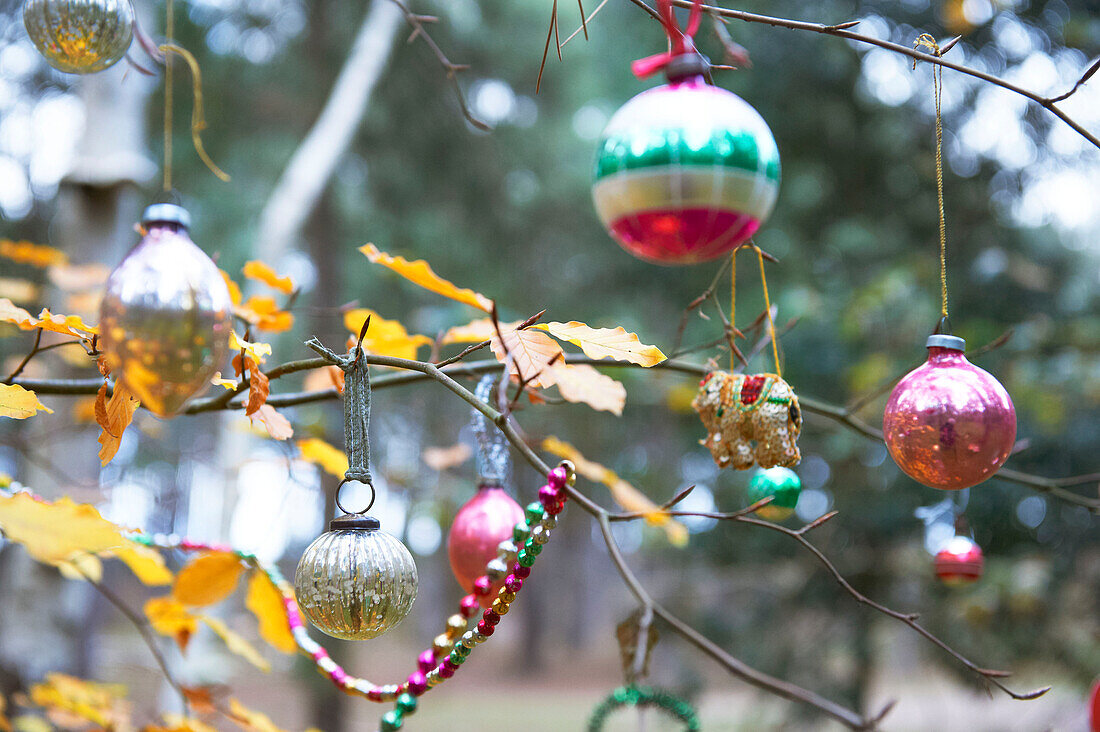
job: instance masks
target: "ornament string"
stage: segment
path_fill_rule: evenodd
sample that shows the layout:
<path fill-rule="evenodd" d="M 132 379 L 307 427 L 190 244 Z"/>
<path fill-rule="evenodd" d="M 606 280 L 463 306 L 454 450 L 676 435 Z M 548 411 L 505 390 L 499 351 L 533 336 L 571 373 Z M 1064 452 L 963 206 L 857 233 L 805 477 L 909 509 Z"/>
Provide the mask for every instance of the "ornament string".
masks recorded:
<path fill-rule="evenodd" d="M 168 192 L 172 191 L 172 138 L 173 116 L 173 66 L 171 57 L 166 54 L 164 58 L 165 70 L 164 115 L 163 191 Z M 166 0 L 166 45 L 174 45 L 174 0 Z"/>
<path fill-rule="evenodd" d="M 936 143 L 935 160 L 936 170 L 939 225 L 941 301 L 941 317 L 945 320 L 948 316 L 948 297 L 946 263 L 946 230 L 943 183 L 942 140 L 943 136 L 942 121 L 942 82 L 943 66 L 933 65 L 933 89 L 935 109 Z M 937 57 L 941 56 L 942 52 L 935 38 L 929 34 L 921 34 L 914 43 L 915 48 L 924 47 Z M 916 59 L 912 67 L 916 68 Z"/>
<path fill-rule="evenodd" d="M 490 424 L 487 418 L 474 408 L 472 412 L 472 425 L 477 443 L 477 468 L 479 484 L 503 486 L 509 482 L 510 464 L 508 446 L 502 433 Z M 474 395 L 481 401 L 496 405 L 493 390 L 497 379 L 492 375 L 485 375 L 479 382 Z"/>
<path fill-rule="evenodd" d="M 632 71 L 637 78 L 646 78 L 664 69 L 676 56 L 697 53 L 694 42 L 694 37 L 700 27 L 702 15 L 703 0 L 694 0 L 686 27 L 681 30 L 675 15 L 675 9 L 671 0 L 658 0 L 658 10 L 669 41 L 669 51 L 636 60 L 631 65 Z"/>
<path fill-rule="evenodd" d="M 751 248 L 756 252 L 759 263 L 762 287 L 765 304 L 765 310 L 768 326 L 768 334 L 771 342 L 776 376 L 782 378 L 781 366 L 778 352 L 777 337 L 771 306 L 769 290 L 767 284 L 763 251 L 754 244 L 745 244 L 735 249 L 731 256 L 730 264 L 731 278 L 730 326 L 733 330 L 730 341 L 732 346 L 733 335 L 739 334 L 736 328 L 736 255 L 743 248 Z M 731 347 L 731 371 L 734 366 L 734 353 Z"/>
<path fill-rule="evenodd" d="M 165 56 L 166 64 L 171 53 L 181 56 L 187 63 L 191 73 L 193 85 L 193 106 L 191 122 L 191 132 L 193 144 L 197 153 L 202 161 L 215 176 L 224 182 L 230 182 L 230 176 L 223 171 L 215 164 L 206 151 L 201 138 L 201 132 L 207 128 L 204 113 L 201 70 L 197 60 L 191 52 L 173 43 L 167 43 L 158 48 Z M 170 187 L 170 170 L 167 166 L 165 171 L 167 191 Z M 170 72 L 166 78 L 166 98 L 168 93 L 171 76 Z M 166 127 L 166 144 L 170 133 L 170 128 Z M 166 122 L 170 124 L 170 117 L 166 115 Z M 170 162 L 170 152 L 165 158 Z M 165 149 L 170 151 L 170 145 Z M 169 100 L 168 105 L 172 106 Z"/>
<path fill-rule="evenodd" d="M 346 513 L 365 514 L 373 506 L 375 495 L 372 476 L 369 469 L 370 451 L 369 439 L 370 393 L 369 369 L 362 347 L 362 340 L 369 326 L 369 317 L 361 330 L 358 342 L 346 355 L 339 355 L 322 345 L 316 337 L 311 339 L 305 344 L 345 373 L 344 405 L 344 429 L 345 449 L 349 465 L 337 491 L 336 501 L 339 508 Z M 358 482 L 366 484 L 371 489 L 371 499 L 366 508 L 356 512 L 347 511 L 339 502 L 339 491 L 347 482 Z"/>

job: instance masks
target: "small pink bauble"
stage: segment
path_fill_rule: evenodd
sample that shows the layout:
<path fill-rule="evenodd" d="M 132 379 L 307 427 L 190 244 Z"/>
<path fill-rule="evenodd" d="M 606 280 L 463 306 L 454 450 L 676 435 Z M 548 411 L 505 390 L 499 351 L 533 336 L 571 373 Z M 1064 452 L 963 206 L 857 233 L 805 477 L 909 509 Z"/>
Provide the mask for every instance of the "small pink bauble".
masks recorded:
<path fill-rule="evenodd" d="M 972 583 L 978 580 L 982 575 L 984 567 L 984 561 L 982 551 L 975 542 L 965 536 L 955 536 L 944 545 L 934 558 L 934 570 L 943 583 L 950 586 L 958 586 Z"/>
<path fill-rule="evenodd" d="M 448 535 L 448 553 L 453 574 L 465 592 L 473 593 L 475 581 L 485 574 L 487 564 L 496 557 L 499 543 L 512 539 L 515 525 L 524 521 L 523 508 L 499 486 L 487 485 L 480 487 L 477 492 L 457 513 Z M 505 581 L 503 575 L 492 587 L 488 594 L 480 597 L 482 606 L 488 607 Z"/>
<path fill-rule="evenodd" d="M 959 337 L 938 334 L 928 337 L 928 362 L 908 373 L 894 388 L 886 407 L 883 425 L 886 443 L 893 459 L 906 474 L 927 486 L 948 490 L 963 489 L 980 483 L 993 475 L 1007 459 L 1015 442 L 1017 421 L 1014 406 L 1006 390 L 992 375 L 967 361 L 964 354 L 965 341 Z"/>

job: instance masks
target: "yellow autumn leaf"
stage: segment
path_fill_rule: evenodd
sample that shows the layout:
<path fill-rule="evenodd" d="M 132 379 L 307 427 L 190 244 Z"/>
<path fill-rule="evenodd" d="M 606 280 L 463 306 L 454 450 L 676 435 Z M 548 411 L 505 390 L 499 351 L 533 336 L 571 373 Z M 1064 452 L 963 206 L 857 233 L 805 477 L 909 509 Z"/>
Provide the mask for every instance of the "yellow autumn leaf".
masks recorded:
<path fill-rule="evenodd" d="M 165 713 L 163 717 L 168 727 L 166 728 L 151 726 L 146 728 L 143 732 L 219 732 L 216 728 L 199 720 L 172 713 Z"/>
<path fill-rule="evenodd" d="M 102 465 L 106 465 L 113 459 L 119 448 L 123 434 L 132 421 L 134 414 L 140 403 L 121 381 L 115 383 L 114 390 L 110 399 L 106 399 L 106 382 L 98 391 L 95 411 L 96 419 L 102 431 L 97 439 L 101 446 L 98 455 Z"/>
<path fill-rule="evenodd" d="M 688 540 L 688 531 L 682 523 L 673 519 L 656 504 L 628 482 L 603 465 L 587 459 L 573 446 L 553 436 L 549 436 L 542 441 L 541 447 L 546 451 L 573 462 L 578 473 L 588 479 L 605 485 L 610 491 L 614 500 L 626 511 L 643 513 L 647 523 L 663 528 L 670 542 L 676 546 L 685 546 Z"/>
<path fill-rule="evenodd" d="M 409 261 L 400 256 L 395 257 L 381 251 L 373 244 L 367 244 L 358 249 L 373 263 L 379 264 L 388 268 L 417 285 L 443 296 L 471 306 L 488 313 L 492 312 L 493 302 L 483 295 L 469 289 L 459 287 L 435 274 L 429 264 L 423 260 Z"/>
<path fill-rule="evenodd" d="M 242 293 L 240 287 L 226 271 L 219 269 L 219 272 L 224 280 L 230 295 L 232 304 L 235 305 L 240 305 L 242 300 Z"/>
<path fill-rule="evenodd" d="M 284 653 L 294 653 L 298 647 L 289 627 L 283 595 L 264 571 L 254 570 L 247 586 L 246 606 L 258 619 L 260 636 L 276 649 Z"/>
<path fill-rule="evenodd" d="M 269 717 L 259 712 L 246 708 L 234 698 L 230 698 L 230 715 L 236 723 L 244 729 L 253 732 L 285 732 L 274 724 Z"/>
<path fill-rule="evenodd" d="M 642 344 L 635 333 L 628 332 L 620 326 L 613 329 L 605 328 L 593 328 L 579 321 L 571 321 L 567 323 L 553 322 L 531 326 L 548 332 L 556 338 L 578 345 L 588 357 L 596 359 L 610 358 L 621 361 L 625 361 L 645 367 L 651 367 L 665 361 L 666 357 L 658 347 Z"/>
<path fill-rule="evenodd" d="M 68 560 L 57 565 L 58 569 L 63 577 L 72 580 L 86 580 L 94 582 L 101 582 L 103 570 L 101 561 L 95 555 L 79 553 L 74 555 Z"/>
<path fill-rule="evenodd" d="M 562 360 L 564 353 L 560 345 L 541 331 L 526 329 L 502 328 L 500 337 L 494 334 L 490 340 L 490 348 L 500 363 L 510 363 L 510 371 L 512 375 L 525 379 L 532 386 L 545 388 L 551 386 L 556 382 L 550 366 Z"/>
<path fill-rule="evenodd" d="M 172 596 L 184 605 L 203 606 L 214 604 L 224 599 L 235 591 L 245 567 L 235 554 L 227 552 L 206 552 L 195 559 L 178 572 L 173 589 Z"/>
<path fill-rule="evenodd" d="M 491 318 L 480 318 L 464 325 L 453 327 L 446 331 L 440 342 L 444 345 L 459 343 L 479 343 L 490 339 L 497 333 Z M 500 323 L 501 331 L 514 329 L 520 322 L 516 321 L 508 324 Z"/>
<path fill-rule="evenodd" d="M 0 529 L 8 540 L 21 544 L 34 559 L 47 564 L 57 565 L 67 561 L 79 553 L 97 553 L 123 546 L 127 541 L 117 526 L 101 517 L 98 511 L 90 505 L 74 503 L 70 498 L 62 498 L 53 503 L 36 500 L 25 492 L 9 496 L 0 496 Z"/>
<path fill-rule="evenodd" d="M 3 694 L 0 694 L 0 732 L 12 732 L 13 729 L 10 720 L 5 716 L 7 703 Z"/>
<path fill-rule="evenodd" d="M 284 332 L 293 327 L 294 321 L 293 314 L 280 308 L 273 297 L 264 295 L 253 295 L 245 302 L 234 307 L 234 314 L 243 319 L 259 330 L 271 332 Z"/>
<path fill-rule="evenodd" d="M 288 439 L 293 435 L 293 429 L 288 419 L 277 411 L 272 406 L 265 403 L 253 414 L 248 417 L 253 424 L 258 418 L 270 437 L 280 441 Z"/>
<path fill-rule="evenodd" d="M 231 330 L 229 341 L 229 346 L 231 353 L 238 354 L 243 350 L 245 353 L 246 357 L 250 358 L 258 364 L 262 363 L 266 357 L 271 354 L 272 350 L 270 344 L 259 342 L 249 342 L 238 336 L 235 330 Z"/>
<path fill-rule="evenodd" d="M 86 339 L 92 335 L 98 334 L 99 330 L 97 326 L 86 324 L 80 316 L 57 314 L 51 313 L 49 309 L 43 309 L 38 316 L 35 326 L 50 331 L 65 335 L 71 335 Z"/>
<path fill-rule="evenodd" d="M 199 618 L 226 643 L 228 650 L 244 659 L 257 668 L 264 672 L 270 672 L 270 665 L 248 641 L 233 631 L 220 619 L 204 615 Z"/>
<path fill-rule="evenodd" d="M 360 308 L 347 311 L 344 316 L 345 326 L 354 336 L 358 336 L 366 319 L 370 316 L 370 325 L 362 343 L 368 353 L 412 360 L 416 358 L 418 347 L 432 343 L 431 339 L 423 335 L 410 335 L 399 321 L 386 319 L 369 309 Z"/>
<path fill-rule="evenodd" d="M 319 438 L 307 438 L 296 441 L 302 459 L 317 465 L 332 475 L 342 479 L 348 469 L 349 463 L 344 451 Z"/>
<path fill-rule="evenodd" d="M 46 407 L 41 403 L 34 392 L 15 384 L 0 384 L 0 416 L 15 419 L 24 419 L 34 416 L 39 410 L 49 413 L 54 411 Z"/>
<path fill-rule="evenodd" d="M 143 610 L 150 623 L 151 627 L 158 633 L 175 639 L 181 648 L 186 648 L 188 640 L 198 629 L 199 618 L 191 612 L 178 601 L 171 597 L 155 597 L 145 603 Z"/>
<path fill-rule="evenodd" d="M 158 550 L 129 540 L 125 545 L 103 552 L 98 556 L 114 558 L 124 563 L 143 584 L 150 586 L 161 586 L 171 584 L 174 578 L 173 574 L 166 566 L 164 558 Z"/>
<path fill-rule="evenodd" d="M 40 290 L 39 286 L 28 280 L 15 278 L 0 277 L 0 297 L 7 298 L 19 302 L 33 302 L 38 300 Z M 0 723 L 0 730 L 3 730 L 2 723 Z"/>
<path fill-rule="evenodd" d="M 237 380 L 227 379 L 222 377 L 221 371 L 217 371 L 211 379 L 211 385 L 221 386 L 227 390 L 232 390 L 236 388 L 238 384 Z"/>
<path fill-rule="evenodd" d="M 586 404 L 595 410 L 611 412 L 617 416 L 621 416 L 626 398 L 626 389 L 622 383 L 598 371 L 589 364 L 576 365 L 559 362 L 550 367 L 551 375 L 562 397 L 569 402 Z"/>
<path fill-rule="evenodd" d="M 26 241 L 14 241 L 5 239 L 0 241 L 0 256 L 18 263 L 31 265 L 37 267 L 43 268 L 58 264 L 62 264 L 68 261 L 67 254 L 57 249 L 44 245 L 39 245 Z"/>
<path fill-rule="evenodd" d="M 285 294 L 292 294 L 295 289 L 295 284 L 290 276 L 280 276 L 267 264 L 258 260 L 253 260 L 246 263 L 242 271 L 243 276 L 261 282 Z"/>
<path fill-rule="evenodd" d="M 104 727 L 114 729 L 128 726 L 128 704 L 124 701 L 127 691 L 125 686 L 118 684 L 102 684 L 59 673 L 48 673 L 44 682 L 33 685 L 30 691 L 30 699 L 37 706 L 66 713 Z"/>

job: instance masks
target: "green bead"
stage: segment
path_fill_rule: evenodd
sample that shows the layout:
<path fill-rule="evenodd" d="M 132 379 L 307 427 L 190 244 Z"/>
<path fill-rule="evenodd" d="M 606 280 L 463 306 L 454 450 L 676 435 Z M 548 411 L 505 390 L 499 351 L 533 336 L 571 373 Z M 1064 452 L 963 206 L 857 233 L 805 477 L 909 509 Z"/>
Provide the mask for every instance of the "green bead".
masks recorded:
<path fill-rule="evenodd" d="M 517 523 L 513 530 L 513 541 L 516 545 L 520 545 L 524 544 L 531 534 L 531 530 L 523 523 Z"/>
<path fill-rule="evenodd" d="M 521 566 L 528 567 L 532 567 L 535 562 L 535 556 L 525 550 L 521 550 L 518 554 L 517 561 Z"/>
<path fill-rule="evenodd" d="M 543 546 L 533 541 L 533 539 L 529 539 L 524 545 L 524 552 L 532 556 L 536 556 L 543 550 Z"/>
<path fill-rule="evenodd" d="M 460 665 L 466 661 L 467 655 L 458 652 L 456 645 L 456 649 L 452 651 L 449 657 L 453 664 Z"/>
<path fill-rule="evenodd" d="M 456 654 L 456 653 L 464 658 L 469 655 L 472 649 L 460 641 L 461 642 L 456 643 L 452 650 L 452 655 Z"/>
<path fill-rule="evenodd" d="M 539 502 L 531 502 L 525 509 L 525 516 L 528 526 L 532 526 L 540 521 L 545 516 L 545 510 Z"/>
<path fill-rule="evenodd" d="M 385 713 L 382 718 L 380 724 L 380 728 L 381 732 L 395 732 L 401 728 L 403 724 L 402 716 L 397 710 L 392 710 Z"/>
<path fill-rule="evenodd" d="M 408 693 L 402 693 L 396 700 L 396 709 L 403 714 L 411 714 L 415 712 L 418 703 L 416 697 Z"/>

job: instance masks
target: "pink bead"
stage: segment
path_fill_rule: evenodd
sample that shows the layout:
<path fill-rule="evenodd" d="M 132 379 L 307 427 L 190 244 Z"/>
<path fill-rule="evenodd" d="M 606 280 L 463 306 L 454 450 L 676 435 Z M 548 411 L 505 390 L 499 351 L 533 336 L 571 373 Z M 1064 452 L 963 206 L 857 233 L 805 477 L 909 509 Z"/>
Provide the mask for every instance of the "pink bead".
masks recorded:
<path fill-rule="evenodd" d="M 478 622 L 477 628 L 478 632 L 485 636 L 491 636 L 495 631 L 495 627 L 489 624 L 484 620 Z"/>
<path fill-rule="evenodd" d="M 504 587 L 508 591 L 514 593 L 519 592 L 523 584 L 523 580 L 518 578 L 515 574 L 509 574 L 506 579 Z"/>
<path fill-rule="evenodd" d="M 423 673 L 428 673 L 431 669 L 435 667 L 435 658 L 433 650 L 425 650 L 420 655 L 417 662 L 419 670 Z"/>
<path fill-rule="evenodd" d="M 327 658 L 328 654 L 326 650 L 322 647 L 316 651 L 311 655 L 315 661 L 319 661 L 323 658 Z"/>
<path fill-rule="evenodd" d="M 376 702 L 382 702 L 382 689 L 378 687 L 373 687 L 367 691 L 366 697 L 370 700 Z"/>
<path fill-rule="evenodd" d="M 480 606 L 478 598 L 474 595 L 467 595 L 461 600 L 460 605 L 461 613 L 464 617 L 469 618 L 476 614 Z"/>
<path fill-rule="evenodd" d="M 427 679 L 424 673 L 417 671 L 409 676 L 407 682 L 407 690 L 411 695 L 418 696 L 424 693 L 427 689 Z"/>
<path fill-rule="evenodd" d="M 448 655 L 441 663 L 440 668 L 441 671 L 445 669 L 450 671 L 453 674 L 456 669 L 458 668 L 458 664 L 454 663 Z"/>
<path fill-rule="evenodd" d="M 474 580 L 473 590 L 473 594 L 479 597 L 484 597 L 488 595 L 492 587 L 492 582 L 488 576 L 483 575 Z"/>
<path fill-rule="evenodd" d="M 331 680 L 336 684 L 342 686 L 346 683 L 348 676 L 346 672 L 340 667 L 335 667 L 331 673 Z"/>
<path fill-rule="evenodd" d="M 483 615 L 483 621 L 493 626 L 497 625 L 501 621 L 501 616 L 496 612 L 492 610 L 487 610 Z"/>
<path fill-rule="evenodd" d="M 437 670 L 440 677 L 445 678 L 451 678 L 454 674 L 457 667 L 452 664 L 444 663 L 440 664 Z"/>
<path fill-rule="evenodd" d="M 559 466 L 551 470 L 548 475 L 548 483 L 553 487 L 561 489 L 567 484 L 568 478 L 568 474 L 564 467 Z"/>
<path fill-rule="evenodd" d="M 561 490 L 550 485 L 545 485 L 538 491 L 538 498 L 544 507 L 562 500 L 562 492 Z"/>
<path fill-rule="evenodd" d="M 525 579 L 529 576 L 531 571 L 529 567 L 525 567 L 517 562 L 514 565 L 511 571 L 514 576 L 521 579 Z"/>

